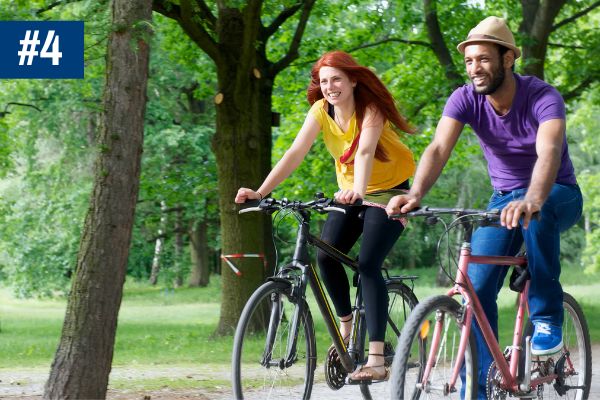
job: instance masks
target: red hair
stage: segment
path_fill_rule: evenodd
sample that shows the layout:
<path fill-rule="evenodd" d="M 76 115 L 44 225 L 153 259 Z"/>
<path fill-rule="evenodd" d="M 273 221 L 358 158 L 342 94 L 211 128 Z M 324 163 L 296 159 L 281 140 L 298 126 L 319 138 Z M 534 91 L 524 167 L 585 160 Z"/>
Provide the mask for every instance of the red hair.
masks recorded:
<path fill-rule="evenodd" d="M 320 85 L 319 71 L 323 66 L 332 67 L 343 71 L 356 85 L 354 92 L 355 109 L 358 128 L 360 133 L 365 114 L 368 107 L 373 107 L 382 113 L 383 117 L 399 130 L 408 133 L 414 133 L 414 129 L 398 111 L 393 96 L 377 76 L 369 68 L 359 65 L 350 54 L 341 51 L 332 51 L 324 54 L 314 65 L 311 71 L 311 81 L 307 90 L 307 99 L 311 105 L 324 97 Z M 383 162 L 389 160 L 378 143 L 375 157 Z"/>

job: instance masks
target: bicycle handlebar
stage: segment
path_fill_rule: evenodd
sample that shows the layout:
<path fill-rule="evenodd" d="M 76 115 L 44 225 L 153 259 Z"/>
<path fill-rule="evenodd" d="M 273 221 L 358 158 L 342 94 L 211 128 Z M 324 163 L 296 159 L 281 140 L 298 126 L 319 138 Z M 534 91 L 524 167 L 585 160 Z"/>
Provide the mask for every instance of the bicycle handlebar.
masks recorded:
<path fill-rule="evenodd" d="M 246 202 L 241 204 L 242 209 L 238 212 L 240 214 L 259 211 L 266 212 L 284 209 L 301 210 L 311 209 L 321 213 L 324 212 L 330 212 L 332 211 L 346 213 L 345 209 L 335 206 L 339 204 L 332 199 L 321 197 L 307 202 L 303 202 L 298 200 L 289 200 L 285 198 L 278 200 L 274 198 L 266 198 L 259 201 L 255 200 Z M 362 200 L 359 199 L 350 206 L 358 206 L 362 205 Z"/>
<path fill-rule="evenodd" d="M 406 213 L 390 215 L 390 218 L 422 217 L 435 217 L 446 214 L 450 215 L 454 215 L 457 217 L 462 217 L 466 216 L 477 217 L 493 220 L 498 220 L 500 216 L 500 210 L 496 209 L 488 210 L 457 208 L 438 208 L 425 206 Z"/>

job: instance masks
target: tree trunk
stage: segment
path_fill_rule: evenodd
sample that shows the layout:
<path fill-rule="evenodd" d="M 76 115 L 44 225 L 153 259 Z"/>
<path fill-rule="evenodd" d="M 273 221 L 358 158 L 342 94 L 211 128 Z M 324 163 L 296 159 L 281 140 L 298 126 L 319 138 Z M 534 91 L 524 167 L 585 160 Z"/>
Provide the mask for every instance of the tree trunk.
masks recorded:
<path fill-rule="evenodd" d="M 427 28 L 427 33 L 431 43 L 433 51 L 440 64 L 444 69 L 446 78 L 453 88 L 457 88 L 464 83 L 464 80 L 456 68 L 449 50 L 444 40 L 438 20 L 437 11 L 437 4 L 436 0 L 423 0 L 425 19 L 425 24 Z"/>
<path fill-rule="evenodd" d="M 138 193 L 148 70 L 149 45 L 152 5 L 151 0 L 114 0 L 112 5 L 113 27 L 109 36 L 107 62 L 107 76 L 104 97 L 104 114 L 99 146 L 100 153 L 95 166 L 95 180 L 88 213 L 84 224 L 75 274 L 69 298 L 61 337 L 44 394 L 44 399 L 101 399 L 106 397 L 108 379 L 111 367 L 119 307 L 121 302 L 135 209 Z"/>
<path fill-rule="evenodd" d="M 174 269 L 174 287 L 181 287 L 183 283 L 182 262 L 181 258 L 182 256 L 184 243 L 183 243 L 182 220 L 182 210 L 178 205 L 176 208 L 175 228 Z"/>
<path fill-rule="evenodd" d="M 151 274 L 149 279 L 149 283 L 154 286 L 157 282 L 160 269 L 160 260 L 164 244 L 164 234 L 166 231 L 166 221 L 167 215 L 165 211 L 166 209 L 166 203 L 163 201 L 161 201 L 161 215 L 159 224 L 159 228 L 157 232 L 157 238 L 155 242 L 155 246 L 154 255 L 151 268 Z"/>
<path fill-rule="evenodd" d="M 272 119 L 271 98 L 274 78 L 293 61 L 298 58 L 298 50 L 310 14 L 316 0 L 301 0 L 285 5 L 268 26 L 264 26 L 261 16 L 263 1 L 217 2 L 217 7 L 212 7 L 202 0 L 154 0 L 153 5 L 155 10 L 168 17 L 177 20 L 186 33 L 216 63 L 219 91 L 215 97 L 217 120 L 217 130 L 212 143 L 217 162 L 222 248 L 224 253 L 235 252 L 264 253 L 269 261 L 274 259 L 271 238 L 271 222 L 269 216 L 256 214 L 243 216 L 237 214 L 238 208 L 233 202 L 235 194 L 240 186 L 257 188 L 270 170 L 271 162 L 271 123 Z M 222 284 L 223 288 L 220 319 L 217 334 L 227 334 L 233 331 L 246 300 L 264 278 L 264 274 L 255 272 L 264 270 L 259 258 L 244 261 L 252 271 L 240 279 L 227 268 L 222 270 Z M 279 27 L 294 16 L 298 16 L 295 31 L 290 39 L 284 56 L 274 62 L 267 60 L 266 47 L 269 38 L 277 32 Z"/>
<path fill-rule="evenodd" d="M 242 79 L 246 81 L 235 89 L 230 87 L 222 87 L 223 101 L 217 107 L 217 132 L 213 141 L 213 148 L 217 158 L 222 247 L 225 253 L 262 253 L 271 254 L 271 222 L 268 216 L 257 213 L 238 215 L 238 206 L 232 203 L 238 188 L 243 186 L 257 189 L 270 170 L 271 142 L 271 98 L 273 81 L 266 77 L 257 80 L 250 71 L 236 71 L 233 59 L 227 71 L 219 71 L 219 82 L 230 82 Z M 218 329 L 218 334 L 228 334 L 233 331 L 247 299 L 264 279 L 262 263 L 260 259 L 246 259 L 240 261 L 240 265 L 249 272 L 240 277 L 234 274 L 230 268 L 222 268 L 222 298 L 220 318 Z"/>
<path fill-rule="evenodd" d="M 192 269 L 189 282 L 189 287 L 204 287 L 208 285 L 210 277 L 209 254 L 209 248 L 207 244 L 207 223 L 205 219 L 201 221 L 198 221 L 190 232 L 190 250 L 192 266 Z"/>
<path fill-rule="evenodd" d="M 544 80 L 544 66 L 547 50 L 548 40 L 553 28 L 553 22 L 566 0 L 521 0 L 523 12 L 523 18 L 520 26 L 519 31 L 524 38 L 522 41 L 523 71 L 524 75 L 533 75 Z"/>

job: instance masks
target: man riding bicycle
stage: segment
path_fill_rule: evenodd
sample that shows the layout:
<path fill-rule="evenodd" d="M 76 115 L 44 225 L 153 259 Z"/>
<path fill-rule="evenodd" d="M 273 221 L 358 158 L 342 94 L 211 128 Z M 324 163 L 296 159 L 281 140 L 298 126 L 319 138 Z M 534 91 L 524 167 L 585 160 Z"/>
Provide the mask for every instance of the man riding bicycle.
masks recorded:
<path fill-rule="evenodd" d="M 488 171 L 494 190 L 487 209 L 501 209 L 501 228 L 487 227 L 479 228 L 472 237 L 472 253 L 482 255 L 515 255 L 525 241 L 531 281 L 529 293 L 530 317 L 535 330 L 530 344 L 533 356 L 553 354 L 562 348 L 563 298 L 560 282 L 560 233 L 577 222 L 582 212 L 582 196 L 576 181 L 566 142 L 564 101 L 556 89 L 542 80 L 532 76 L 522 76 L 513 72 L 515 60 L 522 55 L 504 19 L 490 16 L 479 23 L 457 47 L 464 56 L 466 71 L 472 83 L 456 89 L 447 101 L 432 142 L 426 149 L 419 163 L 413 185 L 408 194 L 391 198 L 387 208 L 388 214 L 405 213 L 416 207 L 440 175 L 465 125 L 469 124 L 477 135 L 488 165 Z M 485 265 L 470 265 L 469 275 L 489 321 L 497 337 L 498 316 L 496 300 L 508 269 Z M 487 372 L 492 359 L 484 343 L 480 330 L 477 326 L 475 330 L 478 346 L 480 395 L 484 399 Z M 539 213 L 539 218 L 531 218 L 534 213 Z"/>

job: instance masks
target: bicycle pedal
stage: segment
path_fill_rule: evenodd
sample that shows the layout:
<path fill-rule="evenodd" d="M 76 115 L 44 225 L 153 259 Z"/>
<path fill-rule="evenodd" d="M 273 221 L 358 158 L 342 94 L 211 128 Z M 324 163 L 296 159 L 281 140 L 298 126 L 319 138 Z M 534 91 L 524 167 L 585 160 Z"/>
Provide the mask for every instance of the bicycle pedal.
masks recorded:
<path fill-rule="evenodd" d="M 356 385 L 365 384 L 370 385 L 374 382 L 378 382 L 380 381 L 366 380 L 353 380 L 349 377 L 347 377 L 346 380 L 346 384 L 349 385 Z"/>

